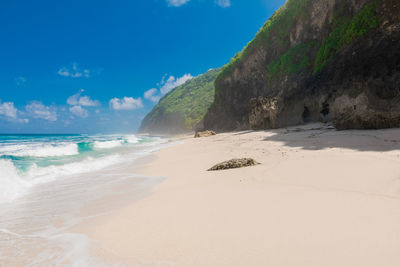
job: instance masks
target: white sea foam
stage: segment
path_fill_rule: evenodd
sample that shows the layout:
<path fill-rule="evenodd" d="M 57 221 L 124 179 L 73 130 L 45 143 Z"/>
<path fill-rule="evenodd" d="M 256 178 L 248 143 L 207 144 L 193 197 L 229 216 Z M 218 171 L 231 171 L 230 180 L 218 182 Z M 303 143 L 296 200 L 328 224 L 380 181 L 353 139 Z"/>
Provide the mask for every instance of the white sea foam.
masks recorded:
<path fill-rule="evenodd" d="M 51 165 L 47 167 L 39 167 L 35 164 L 31 166 L 25 175 L 24 173 L 24 178 L 28 179 L 35 183 L 39 180 L 41 182 L 50 181 L 61 176 L 74 175 L 74 174 L 85 173 L 95 171 L 123 161 L 123 159 L 118 155 L 110 155 L 110 156 L 94 159 L 96 158 L 89 157 L 81 161 L 62 165 Z"/>
<path fill-rule="evenodd" d="M 16 152 L 27 149 L 29 149 L 29 146 L 26 144 L 16 144 L 6 145 L 2 144 L 0 148 L 0 154 L 7 154 L 11 152 L 11 153 Z"/>
<path fill-rule="evenodd" d="M 19 175 L 17 170 L 13 164 L 10 160 L 0 160 L 0 203 L 12 201 L 14 199 L 24 192 L 28 186 L 29 186 L 27 182 L 22 179 Z"/>
<path fill-rule="evenodd" d="M 110 141 L 95 141 L 94 143 L 94 147 L 97 149 L 106 149 L 118 147 L 122 146 L 122 145 L 124 141 L 122 140 L 112 140 Z"/>
<path fill-rule="evenodd" d="M 8 151 L 4 151 L 1 153 L 16 156 L 40 157 L 47 157 L 68 156 L 75 155 L 79 154 L 78 145 L 74 143 L 69 144 L 55 145 L 44 145 L 18 146 L 19 149 L 15 148 L 11 148 L 10 147 Z"/>
<path fill-rule="evenodd" d="M 133 135 L 115 135 L 113 136 L 94 136 L 93 141 L 95 150 L 104 150 L 98 153 L 91 151 L 86 155 L 82 152 L 81 157 L 58 159 L 49 161 L 46 157 L 60 157 L 70 155 L 78 155 L 79 151 L 77 141 L 57 142 L 52 141 L 47 143 L 43 142 L 24 142 L 18 143 L 13 141 L 7 144 L 1 144 L 0 149 L 0 156 L 5 156 L 4 159 L 0 159 L 0 203 L 4 202 L 8 202 L 20 196 L 32 186 L 38 184 L 56 180 L 61 177 L 92 172 L 120 163 L 129 161 L 158 149 L 166 140 L 153 138 L 147 142 L 139 143 L 140 137 Z M 25 158 L 11 160 L 7 159 L 7 155 L 20 156 Z M 126 149 L 120 151 L 107 149 L 118 148 L 126 145 Z M 28 157 L 34 157 L 32 160 Z M 17 168 L 19 165 L 21 169 Z"/>
<path fill-rule="evenodd" d="M 110 194 L 121 194 L 122 197 L 133 198 L 131 189 L 136 187 L 135 177 L 128 166 L 130 162 L 141 156 L 145 155 L 165 145 L 167 141 L 150 137 L 146 138 L 146 142 L 138 142 L 143 138 L 132 135 L 98 135 L 80 138 L 65 138 L 60 143 L 51 138 L 47 143 L 39 140 L 18 143 L 13 140 L 7 144 L 0 144 L 0 156 L 4 155 L 0 160 L 0 204 L 6 208 L 0 210 L 0 263 L 15 258 L 21 265 L 32 266 L 65 265 L 70 266 L 123 266 L 113 258 L 113 253 L 103 248 L 96 242 L 83 235 L 72 233 L 68 233 L 68 229 L 84 219 L 97 216 L 103 212 L 107 212 L 115 206 L 99 207 L 88 213 L 81 213 L 82 208 L 90 207 L 94 201 Z M 69 144 L 84 142 L 90 148 L 92 143 L 96 142 L 101 143 L 100 148 L 105 142 L 110 147 L 116 149 L 101 149 L 94 151 L 92 149 L 82 149 L 80 155 L 75 157 L 43 158 L 36 156 L 52 154 L 44 151 L 38 154 L 37 150 L 53 146 L 64 147 Z M 35 153 L 36 157 L 27 157 L 7 159 L 9 155 L 24 152 L 26 156 L 28 152 L 31 156 Z M 97 258 L 97 255 L 107 255 L 107 262 Z M 114 204 L 118 207 L 120 198 Z"/>
<path fill-rule="evenodd" d="M 134 135 L 129 135 L 125 137 L 127 142 L 131 144 L 135 144 L 139 142 L 139 138 Z"/>
<path fill-rule="evenodd" d="M 33 185 L 51 181 L 64 176 L 90 172 L 99 170 L 118 163 L 124 160 L 120 155 L 112 155 L 105 157 L 96 159 L 89 157 L 79 162 L 72 163 L 61 165 L 52 165 L 45 167 L 38 167 L 35 163 L 30 167 L 27 172 L 23 173 L 18 172 L 16 168 L 10 160 L 0 160 L 0 203 L 11 201 L 19 196 L 29 187 Z"/>

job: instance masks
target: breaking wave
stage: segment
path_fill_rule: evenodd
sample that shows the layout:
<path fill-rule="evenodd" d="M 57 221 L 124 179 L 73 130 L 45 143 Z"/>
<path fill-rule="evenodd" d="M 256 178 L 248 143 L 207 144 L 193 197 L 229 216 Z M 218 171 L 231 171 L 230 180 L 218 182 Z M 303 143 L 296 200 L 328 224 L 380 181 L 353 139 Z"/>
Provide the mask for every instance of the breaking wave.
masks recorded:
<path fill-rule="evenodd" d="M 14 199 L 24 192 L 29 185 L 26 181 L 25 181 L 20 177 L 16 168 L 10 160 L 0 160 L 0 203 L 12 201 Z"/>
<path fill-rule="evenodd" d="M 30 187 L 36 184 L 54 180 L 64 176 L 75 175 L 82 173 L 96 171 L 109 166 L 123 162 L 129 159 L 129 154 L 144 151 L 148 151 L 160 145 L 160 139 L 147 137 L 138 137 L 134 135 L 96 135 L 90 136 L 86 135 L 38 136 L 25 136 L 2 137 L 0 140 L 0 203 L 11 201 L 22 194 Z"/>
<path fill-rule="evenodd" d="M 7 154 L 14 156 L 25 157 L 49 157 L 68 156 L 80 154 L 79 153 L 77 144 L 66 144 L 64 145 L 34 145 L 30 147 L 25 145 L 25 147 L 21 146 L 18 149 L 11 147 L 10 148 L 11 151 Z"/>
<path fill-rule="evenodd" d="M 122 146 L 124 142 L 123 140 L 113 140 L 111 141 L 95 141 L 94 143 L 94 147 L 97 149 L 108 149 Z"/>

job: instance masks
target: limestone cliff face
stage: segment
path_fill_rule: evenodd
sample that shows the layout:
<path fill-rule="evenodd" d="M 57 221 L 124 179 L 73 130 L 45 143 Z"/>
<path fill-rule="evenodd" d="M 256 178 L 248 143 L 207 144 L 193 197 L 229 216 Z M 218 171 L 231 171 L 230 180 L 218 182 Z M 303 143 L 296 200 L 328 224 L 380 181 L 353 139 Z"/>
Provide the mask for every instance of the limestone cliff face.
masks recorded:
<path fill-rule="evenodd" d="M 315 121 L 331 121 L 339 128 L 371 128 L 400 127 L 400 2 L 396 0 L 288 0 L 284 7 L 277 11 L 242 52 L 238 53 L 222 71 L 215 81 L 215 100 L 204 119 L 205 128 L 214 130 L 255 129 L 275 128 Z"/>

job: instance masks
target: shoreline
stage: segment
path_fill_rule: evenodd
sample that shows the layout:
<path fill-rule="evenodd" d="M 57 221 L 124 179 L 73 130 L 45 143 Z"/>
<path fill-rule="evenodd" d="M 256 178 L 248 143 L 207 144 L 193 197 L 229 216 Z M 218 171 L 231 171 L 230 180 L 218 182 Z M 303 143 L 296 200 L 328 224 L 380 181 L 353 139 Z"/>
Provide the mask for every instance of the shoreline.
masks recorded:
<path fill-rule="evenodd" d="M 121 152 L 116 150 L 117 158 L 120 152 L 124 159 L 114 164 L 106 165 L 101 168 L 57 177 L 48 181 L 40 181 L 29 188 L 26 193 L 9 203 L 0 204 L 2 208 L 0 215 L 0 260 L 3 264 L 12 266 L 39 265 L 54 265 L 101 266 L 102 260 L 91 253 L 99 249 L 103 253 L 107 251 L 98 247 L 95 241 L 90 240 L 85 234 L 75 230 L 78 226 L 112 216 L 114 212 L 146 196 L 154 186 L 161 182 L 165 178 L 157 177 L 149 177 L 141 174 L 136 170 L 138 166 L 152 160 L 153 152 L 171 145 L 168 140 L 164 141 L 156 140 L 140 147 L 132 146 Z"/>
<path fill-rule="evenodd" d="M 155 185 L 146 196 L 96 221 L 78 226 L 79 232 L 87 235 L 113 254 L 113 258 L 123 265 L 156 266 L 400 266 L 400 257 L 397 251 L 400 245 L 400 192 L 400 129 L 376 130 L 336 131 L 317 124 L 267 131 L 254 131 L 219 134 L 208 138 L 183 138 L 183 143 L 157 151 L 151 160 L 134 171 L 148 176 L 168 177 L 160 183 Z M 252 157 L 262 164 L 253 167 L 213 172 L 205 171 L 214 164 L 236 157 Z M 110 256 L 99 253 L 99 257 L 106 259 Z"/>

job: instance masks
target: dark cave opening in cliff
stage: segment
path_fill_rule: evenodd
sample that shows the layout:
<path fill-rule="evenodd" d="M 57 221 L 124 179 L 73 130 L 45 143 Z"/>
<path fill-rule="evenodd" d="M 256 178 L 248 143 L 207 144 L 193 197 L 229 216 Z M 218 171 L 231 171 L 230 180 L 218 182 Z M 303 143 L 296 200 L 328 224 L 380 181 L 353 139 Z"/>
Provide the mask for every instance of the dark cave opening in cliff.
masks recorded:
<path fill-rule="evenodd" d="M 327 103 L 323 103 L 322 108 L 322 110 L 320 112 L 325 118 L 329 113 L 330 112 L 329 108 L 329 104 Z"/>
<path fill-rule="evenodd" d="M 309 110 L 308 107 L 306 107 L 305 105 L 304 110 L 302 114 L 302 118 L 304 123 L 310 122 L 310 115 L 311 115 Z"/>

